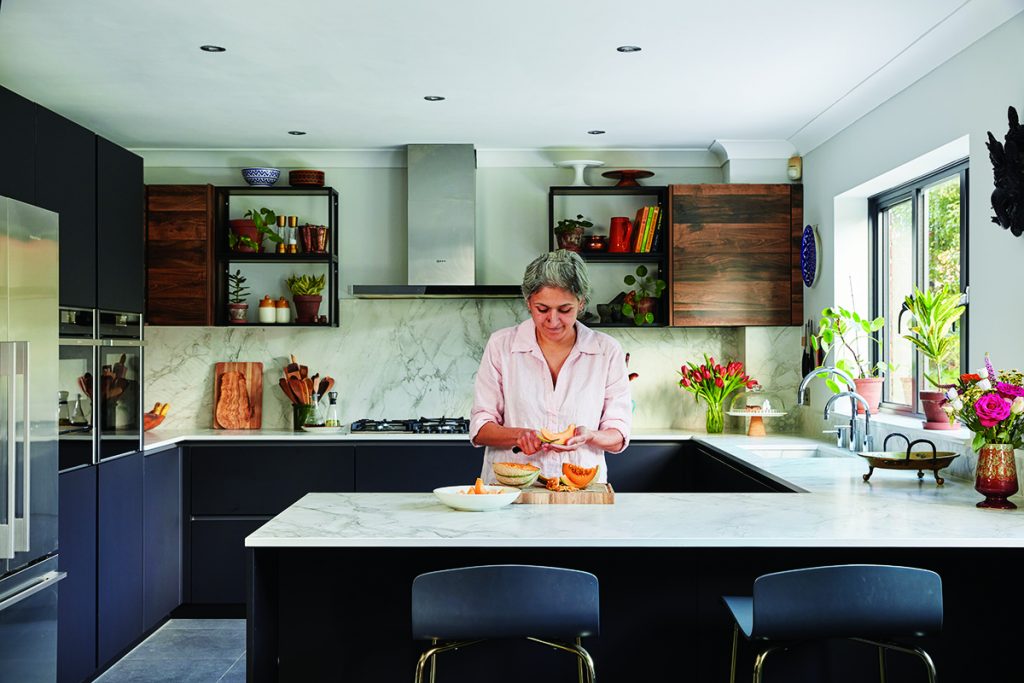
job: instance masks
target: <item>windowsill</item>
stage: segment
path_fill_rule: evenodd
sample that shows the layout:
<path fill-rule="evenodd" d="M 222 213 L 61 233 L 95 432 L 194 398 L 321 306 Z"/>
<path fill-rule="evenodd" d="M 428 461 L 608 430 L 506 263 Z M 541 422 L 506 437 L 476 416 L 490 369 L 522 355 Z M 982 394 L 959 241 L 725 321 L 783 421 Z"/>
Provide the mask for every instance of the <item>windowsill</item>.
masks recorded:
<path fill-rule="evenodd" d="M 935 438 L 939 437 L 969 445 L 973 438 L 973 433 L 965 427 L 949 430 L 929 430 L 923 428 L 921 418 L 890 412 L 872 413 L 870 420 L 872 425 L 876 425 L 884 431 L 889 432 L 898 431 L 917 438 L 927 436 Z M 833 414 L 849 416 L 849 411 L 838 406 Z"/>

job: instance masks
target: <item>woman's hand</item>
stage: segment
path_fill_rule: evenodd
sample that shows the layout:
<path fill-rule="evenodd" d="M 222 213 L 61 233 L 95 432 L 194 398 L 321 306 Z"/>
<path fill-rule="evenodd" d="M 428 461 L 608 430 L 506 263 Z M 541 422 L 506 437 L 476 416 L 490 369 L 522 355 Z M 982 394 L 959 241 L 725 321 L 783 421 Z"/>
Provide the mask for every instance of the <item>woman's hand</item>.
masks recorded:
<path fill-rule="evenodd" d="M 594 432 L 586 427 L 581 426 L 576 428 L 574 435 L 568 439 L 564 445 L 551 443 L 545 443 L 543 447 L 547 450 L 562 452 L 574 451 L 585 444 L 589 443 L 593 439 Z"/>
<path fill-rule="evenodd" d="M 525 455 L 530 456 L 540 451 L 545 444 L 540 439 L 537 431 L 530 429 L 523 429 L 520 435 L 515 442 L 518 447 Z"/>

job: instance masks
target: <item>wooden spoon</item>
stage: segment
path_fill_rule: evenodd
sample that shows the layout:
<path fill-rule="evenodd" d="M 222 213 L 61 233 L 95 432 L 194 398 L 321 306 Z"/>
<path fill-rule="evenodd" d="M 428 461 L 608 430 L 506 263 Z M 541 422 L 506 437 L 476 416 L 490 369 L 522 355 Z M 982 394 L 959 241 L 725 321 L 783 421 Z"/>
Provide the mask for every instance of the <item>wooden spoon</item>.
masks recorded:
<path fill-rule="evenodd" d="M 334 379 L 328 376 L 326 376 L 320 380 L 319 387 L 319 394 L 324 397 L 329 392 L 330 392 L 334 385 Z"/>
<path fill-rule="evenodd" d="M 285 368 L 286 375 L 289 375 L 291 373 L 299 373 L 299 366 L 294 355 L 290 355 L 290 362 Z"/>
<path fill-rule="evenodd" d="M 308 394 L 305 389 L 305 385 L 303 381 L 299 379 L 292 378 L 287 381 L 293 393 L 297 399 L 297 403 L 304 404 L 309 404 L 310 402 Z"/>
<path fill-rule="evenodd" d="M 299 403 L 297 398 L 292 391 L 288 381 L 286 378 L 279 378 L 279 384 L 282 390 L 291 403 L 294 404 Z"/>

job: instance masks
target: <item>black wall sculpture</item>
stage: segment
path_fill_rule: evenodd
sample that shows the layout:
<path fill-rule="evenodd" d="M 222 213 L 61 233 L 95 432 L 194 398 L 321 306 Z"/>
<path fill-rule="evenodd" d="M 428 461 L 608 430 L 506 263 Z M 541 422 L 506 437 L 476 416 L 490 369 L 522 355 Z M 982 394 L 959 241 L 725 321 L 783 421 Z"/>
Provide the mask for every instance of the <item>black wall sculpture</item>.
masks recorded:
<path fill-rule="evenodd" d="M 1017 111 L 1012 106 L 1008 108 L 1009 129 L 1005 137 L 1005 145 L 1000 143 L 989 131 L 987 145 L 993 167 L 995 189 L 992 194 L 991 201 L 995 214 L 992 221 L 1011 231 L 1014 236 L 1021 236 L 1024 232 L 1024 128 L 1020 124 Z"/>

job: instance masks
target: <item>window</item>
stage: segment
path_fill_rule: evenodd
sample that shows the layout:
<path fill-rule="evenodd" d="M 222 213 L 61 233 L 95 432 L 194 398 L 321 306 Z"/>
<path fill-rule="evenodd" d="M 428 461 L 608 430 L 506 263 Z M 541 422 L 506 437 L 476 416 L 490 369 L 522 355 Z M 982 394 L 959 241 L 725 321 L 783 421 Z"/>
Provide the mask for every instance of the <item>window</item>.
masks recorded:
<path fill-rule="evenodd" d="M 868 202 L 872 230 L 873 276 L 873 316 L 884 316 L 885 324 L 880 337 L 881 344 L 875 349 L 876 359 L 890 364 L 883 390 L 883 406 L 908 412 L 920 412 L 918 390 L 933 388 L 924 384 L 922 360 L 912 344 L 901 336 L 906 326 L 897 329 L 904 298 L 913 292 L 914 285 L 925 290 L 951 282 L 960 292 L 967 292 L 967 161 L 963 160 L 919 179 L 872 197 Z M 966 363 L 966 312 L 955 328 L 959 333 L 959 354 L 945 370 L 943 376 L 951 381 Z"/>

